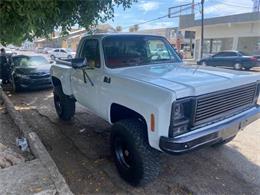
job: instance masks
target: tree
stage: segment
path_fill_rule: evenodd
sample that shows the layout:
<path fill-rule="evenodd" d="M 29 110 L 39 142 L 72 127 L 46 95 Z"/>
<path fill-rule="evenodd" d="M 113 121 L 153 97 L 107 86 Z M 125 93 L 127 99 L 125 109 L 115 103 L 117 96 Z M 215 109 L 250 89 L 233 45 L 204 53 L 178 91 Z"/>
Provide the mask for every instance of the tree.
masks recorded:
<path fill-rule="evenodd" d="M 123 30 L 122 27 L 123 26 L 116 26 L 116 30 L 117 32 L 121 32 Z"/>
<path fill-rule="evenodd" d="M 122 5 L 124 9 L 129 8 L 135 0 L 59 0 L 32 0 L 28 1 L 14 0 L 0 0 L 0 43 L 4 44 L 9 44 L 11 43 L 18 44 L 27 39 L 31 40 L 36 37 L 41 37 L 43 36 L 48 37 L 55 30 L 53 29 L 61 28 L 64 35 L 76 24 L 82 27 L 88 28 L 96 25 L 100 22 L 104 22 L 114 17 L 114 7 L 117 6 Z"/>

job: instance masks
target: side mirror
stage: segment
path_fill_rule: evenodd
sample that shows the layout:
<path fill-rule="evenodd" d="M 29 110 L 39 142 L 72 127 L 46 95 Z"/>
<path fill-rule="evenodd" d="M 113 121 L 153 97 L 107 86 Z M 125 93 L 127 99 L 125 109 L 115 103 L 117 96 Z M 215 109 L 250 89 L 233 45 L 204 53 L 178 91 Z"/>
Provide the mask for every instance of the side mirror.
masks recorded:
<path fill-rule="evenodd" d="M 79 69 L 89 66 L 87 59 L 87 58 L 82 59 L 84 58 L 74 58 L 76 59 L 71 59 L 71 64 L 74 69 Z"/>

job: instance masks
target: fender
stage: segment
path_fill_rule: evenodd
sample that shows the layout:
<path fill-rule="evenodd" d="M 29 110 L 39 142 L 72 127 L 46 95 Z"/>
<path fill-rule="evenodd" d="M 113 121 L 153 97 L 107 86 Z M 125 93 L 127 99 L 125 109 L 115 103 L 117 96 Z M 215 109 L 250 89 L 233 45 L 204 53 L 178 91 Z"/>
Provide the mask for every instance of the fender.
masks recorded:
<path fill-rule="evenodd" d="M 56 65 L 52 65 L 51 70 L 50 68 L 51 75 L 59 80 L 60 80 L 62 88 L 64 94 L 69 95 L 73 95 L 71 85 L 71 75 L 72 67 L 71 67 L 64 65 L 54 64 Z"/>
<path fill-rule="evenodd" d="M 135 112 L 141 116 L 145 121 L 147 125 L 148 140 L 151 147 L 156 148 L 160 151 L 159 144 L 159 136 L 168 136 L 168 131 L 170 123 L 170 119 L 172 103 L 176 97 L 172 94 L 174 93 L 167 90 L 135 80 L 122 78 L 113 76 L 111 79 L 113 81 L 111 84 L 111 88 L 108 89 L 104 95 L 103 99 L 106 100 L 102 104 L 101 111 L 104 107 L 104 110 L 107 110 L 106 114 L 107 115 L 103 117 L 112 124 L 114 123 L 111 119 L 111 106 L 114 104 L 120 105 Z M 151 128 L 151 117 L 152 113 L 154 115 L 155 123 L 155 128 L 153 131 Z M 131 89 L 131 91 L 128 90 Z"/>

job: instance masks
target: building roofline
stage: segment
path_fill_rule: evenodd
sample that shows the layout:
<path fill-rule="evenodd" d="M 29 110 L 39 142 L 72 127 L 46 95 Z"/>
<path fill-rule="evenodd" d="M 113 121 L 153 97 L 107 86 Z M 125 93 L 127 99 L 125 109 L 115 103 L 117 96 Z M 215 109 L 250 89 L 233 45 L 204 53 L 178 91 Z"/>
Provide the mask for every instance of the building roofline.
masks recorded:
<path fill-rule="evenodd" d="M 260 23 L 260 12 L 252 12 L 248 13 L 244 13 L 240 14 L 223 16 L 219 17 L 209 18 L 204 19 L 204 24 L 205 26 L 210 25 L 222 24 L 233 23 L 252 22 L 259 21 Z M 201 25 L 201 19 L 197 20 L 193 19 L 195 18 L 194 14 L 189 14 L 191 15 L 187 15 L 181 16 L 180 21 L 180 28 L 182 29 L 199 26 Z M 187 21 L 188 20 L 190 21 Z"/>

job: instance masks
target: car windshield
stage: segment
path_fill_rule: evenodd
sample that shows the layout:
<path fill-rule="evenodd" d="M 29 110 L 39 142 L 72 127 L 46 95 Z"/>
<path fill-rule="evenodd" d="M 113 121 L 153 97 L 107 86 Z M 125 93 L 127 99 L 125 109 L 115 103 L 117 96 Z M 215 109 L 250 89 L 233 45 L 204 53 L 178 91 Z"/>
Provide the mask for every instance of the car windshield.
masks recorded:
<path fill-rule="evenodd" d="M 25 68 L 29 67 L 27 68 L 40 67 L 44 67 L 49 65 L 49 63 L 47 59 L 42 56 L 17 56 L 13 58 L 13 62 L 15 66 L 23 67 Z"/>
<path fill-rule="evenodd" d="M 125 67 L 146 65 L 153 64 L 169 63 L 182 62 L 170 44 L 166 42 L 164 38 L 154 36 L 140 35 L 124 35 L 118 36 L 109 36 L 103 39 L 103 44 L 105 61 L 107 67 L 112 68 L 120 68 Z"/>
<path fill-rule="evenodd" d="M 64 49 L 68 52 L 72 52 L 72 49 L 68 48 Z"/>
<path fill-rule="evenodd" d="M 249 56 L 251 55 L 245 52 L 239 51 L 240 54 L 244 56 Z"/>

